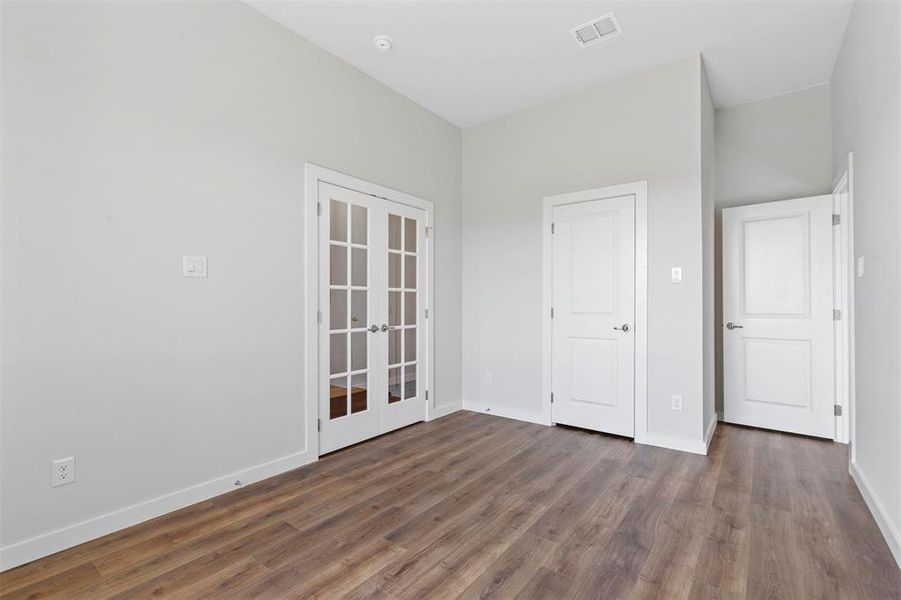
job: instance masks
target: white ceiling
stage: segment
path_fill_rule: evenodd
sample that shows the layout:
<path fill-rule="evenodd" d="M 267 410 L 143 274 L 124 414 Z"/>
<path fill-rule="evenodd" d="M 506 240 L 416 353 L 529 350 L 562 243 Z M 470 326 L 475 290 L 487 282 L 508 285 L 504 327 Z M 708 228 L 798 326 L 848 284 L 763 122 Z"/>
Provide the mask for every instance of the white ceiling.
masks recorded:
<path fill-rule="evenodd" d="M 583 1 L 475 1 L 247 0 L 249 4 L 321 47 L 453 123 L 464 128 L 605 82 L 702 52 L 714 100 L 718 108 L 743 104 L 829 81 L 851 9 L 851 0 Z M 611 11 L 615 13 L 625 33 L 587 48 L 579 48 L 568 29 Z M 378 52 L 372 38 L 382 33 L 394 39 L 394 49 L 388 53 Z"/>

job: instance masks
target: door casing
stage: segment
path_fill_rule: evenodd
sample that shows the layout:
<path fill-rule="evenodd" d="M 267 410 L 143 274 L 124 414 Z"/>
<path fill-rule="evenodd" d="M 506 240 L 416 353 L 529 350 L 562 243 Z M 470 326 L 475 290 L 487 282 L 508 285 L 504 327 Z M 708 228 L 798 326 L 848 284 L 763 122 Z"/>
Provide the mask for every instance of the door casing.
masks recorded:
<path fill-rule="evenodd" d="M 320 454 L 318 426 L 319 414 L 319 355 L 320 299 L 319 280 L 320 258 L 318 225 L 319 211 L 319 183 L 328 183 L 424 210 L 426 214 L 426 305 L 428 316 L 425 326 L 427 341 L 425 345 L 425 364 L 426 422 L 445 414 L 436 408 L 436 395 L 433 390 L 435 378 L 434 356 L 435 340 L 435 255 L 434 206 L 433 202 L 311 163 L 305 163 L 304 224 L 304 304 L 303 311 L 304 333 L 304 397 L 305 431 L 304 450 L 317 459 Z"/>
<path fill-rule="evenodd" d="M 542 293 L 542 422 L 552 426 L 552 321 L 551 316 L 553 283 L 552 274 L 552 239 L 553 206 L 632 195 L 635 199 L 635 361 L 634 397 L 635 401 L 634 438 L 637 443 L 649 443 L 647 416 L 647 273 L 648 269 L 647 252 L 648 243 L 647 230 L 647 180 L 543 197 L 543 215 L 542 238 L 543 242 Z"/>

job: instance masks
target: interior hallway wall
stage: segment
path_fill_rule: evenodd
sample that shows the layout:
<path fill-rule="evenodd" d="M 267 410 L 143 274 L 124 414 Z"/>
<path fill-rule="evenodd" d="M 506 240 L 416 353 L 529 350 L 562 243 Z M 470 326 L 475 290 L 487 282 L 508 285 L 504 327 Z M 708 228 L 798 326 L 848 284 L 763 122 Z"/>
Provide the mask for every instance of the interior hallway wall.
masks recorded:
<path fill-rule="evenodd" d="M 651 434 L 698 443 L 703 437 L 703 333 L 701 159 L 701 61 L 698 55 L 465 130 L 463 135 L 464 293 L 464 407 L 544 422 L 549 421 L 541 391 L 542 253 L 542 200 L 543 196 L 647 179 L 649 220 L 648 427 Z M 671 394 L 683 394 L 684 411 L 671 410 Z M 683 267 L 683 283 L 670 283 L 670 268 Z"/>
<path fill-rule="evenodd" d="M 715 228 L 715 295 L 716 409 L 720 416 L 723 410 L 722 247 L 721 208 L 831 193 L 832 183 L 832 134 L 830 88 L 827 84 L 745 105 L 716 110 L 715 131 L 716 199 Z"/>
<path fill-rule="evenodd" d="M 435 403 L 459 407 L 461 373 L 460 130 L 240 2 L 0 2 L 2 14 L 2 349 L 2 507 L 0 533 L 5 557 L 24 553 L 115 524 L 124 526 L 133 514 L 146 515 L 176 494 L 234 487 L 229 475 L 270 463 L 289 465 L 305 460 L 304 333 L 303 201 L 306 160 L 435 201 L 437 270 Z M 50 487 L 51 460 L 76 455 L 77 482 L 63 487 Z M 209 279 L 182 279 L 181 254 L 208 255 Z"/>

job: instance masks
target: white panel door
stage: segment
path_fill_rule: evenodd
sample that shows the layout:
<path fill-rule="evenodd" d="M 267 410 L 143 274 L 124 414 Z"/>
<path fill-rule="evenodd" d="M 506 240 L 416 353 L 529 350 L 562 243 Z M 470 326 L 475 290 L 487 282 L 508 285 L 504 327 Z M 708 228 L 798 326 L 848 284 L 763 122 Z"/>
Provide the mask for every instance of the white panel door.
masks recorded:
<path fill-rule="evenodd" d="M 728 422 L 830 438 L 834 436 L 834 379 L 833 344 L 832 199 L 829 195 L 724 209 L 723 216 L 724 418 Z"/>
<path fill-rule="evenodd" d="M 320 267 L 319 278 L 321 317 L 319 343 L 319 390 L 320 454 L 326 453 L 425 419 L 427 369 L 425 311 L 427 272 L 426 211 L 326 183 L 319 183 L 319 200 L 321 207 L 319 235 Z"/>
<path fill-rule="evenodd" d="M 554 422 L 630 437 L 634 435 L 634 416 L 635 214 L 635 197 L 627 196 L 555 206 L 553 210 L 554 232 L 552 236 L 552 382 L 553 398 L 552 413 Z"/>

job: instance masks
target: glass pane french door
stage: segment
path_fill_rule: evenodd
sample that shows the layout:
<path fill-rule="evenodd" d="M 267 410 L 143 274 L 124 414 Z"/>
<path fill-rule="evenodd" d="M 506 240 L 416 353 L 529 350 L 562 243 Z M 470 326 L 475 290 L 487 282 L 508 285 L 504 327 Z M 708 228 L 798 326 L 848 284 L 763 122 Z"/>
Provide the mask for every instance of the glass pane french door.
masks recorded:
<path fill-rule="evenodd" d="M 320 217 L 319 238 L 320 260 L 319 388 L 320 454 L 325 453 L 421 420 L 425 418 L 425 294 L 426 272 L 426 211 L 321 182 L 319 187 Z"/>
<path fill-rule="evenodd" d="M 386 244 L 383 250 L 383 259 L 387 268 L 387 286 L 384 292 L 384 316 L 388 326 L 387 339 L 382 342 L 386 345 L 385 379 L 386 388 L 381 396 L 383 403 L 380 413 L 382 433 L 413 423 L 424 418 L 425 342 L 425 276 L 426 258 L 425 221 L 426 214 L 424 210 L 385 200 L 382 225 L 386 234 Z"/>
<path fill-rule="evenodd" d="M 320 327 L 320 454 L 378 435 L 379 422 L 375 391 L 379 389 L 380 373 L 376 366 L 379 354 L 377 334 L 370 331 L 378 316 L 378 253 L 375 247 L 378 236 L 376 226 L 379 207 L 374 197 L 321 182 L 319 190 L 320 206 L 320 254 L 321 259 L 319 304 L 322 312 Z"/>

